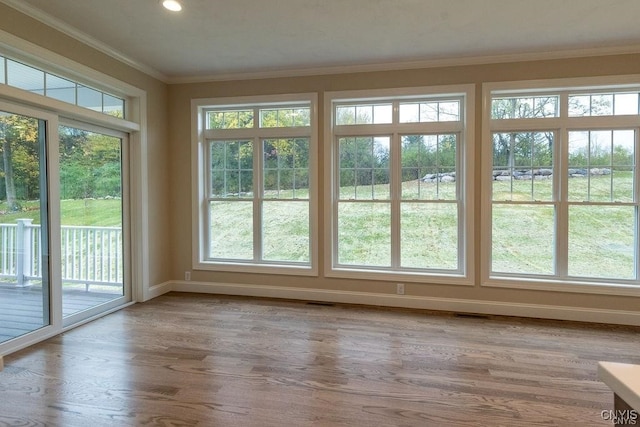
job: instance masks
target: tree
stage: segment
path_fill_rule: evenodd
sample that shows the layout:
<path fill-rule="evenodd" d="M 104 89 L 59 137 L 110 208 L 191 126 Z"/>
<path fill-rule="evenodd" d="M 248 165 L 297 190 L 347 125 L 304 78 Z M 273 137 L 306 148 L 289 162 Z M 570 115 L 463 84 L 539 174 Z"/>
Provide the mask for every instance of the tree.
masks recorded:
<path fill-rule="evenodd" d="M 19 199 L 29 200 L 39 197 L 40 174 L 39 145 L 39 128 L 37 119 L 18 115 L 3 113 L 0 117 L 0 134 L 2 153 L 2 163 L 3 169 L 2 174 L 7 205 L 10 211 L 17 211 L 21 209 Z"/>
<path fill-rule="evenodd" d="M 105 197 L 117 197 L 121 195 L 121 147 L 119 138 L 86 131 L 74 128 L 61 126 L 59 130 L 60 145 L 59 146 L 61 186 L 61 198 L 66 199 L 77 199 Z"/>

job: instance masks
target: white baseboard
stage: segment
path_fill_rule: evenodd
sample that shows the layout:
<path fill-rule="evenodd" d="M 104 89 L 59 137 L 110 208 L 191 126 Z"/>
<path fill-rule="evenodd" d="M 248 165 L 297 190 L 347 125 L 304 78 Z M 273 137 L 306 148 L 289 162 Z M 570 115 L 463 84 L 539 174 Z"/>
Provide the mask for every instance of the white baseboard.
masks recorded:
<path fill-rule="evenodd" d="M 147 301 L 154 298 L 169 292 L 173 290 L 173 286 L 175 282 L 168 281 L 160 284 L 155 285 L 150 287 L 147 293 L 146 298 L 141 302 Z"/>
<path fill-rule="evenodd" d="M 531 304 L 415 296 L 342 291 L 239 284 L 180 281 L 171 281 L 153 287 L 151 294 L 158 296 L 171 291 L 276 298 L 380 306 L 485 314 L 588 322 L 640 326 L 640 311 L 629 311 Z"/>

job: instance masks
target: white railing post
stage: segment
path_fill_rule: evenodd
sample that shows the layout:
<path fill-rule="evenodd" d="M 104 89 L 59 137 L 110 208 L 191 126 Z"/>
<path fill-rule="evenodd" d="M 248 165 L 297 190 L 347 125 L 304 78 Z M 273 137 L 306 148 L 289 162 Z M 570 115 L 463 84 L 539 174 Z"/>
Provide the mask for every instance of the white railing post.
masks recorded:
<path fill-rule="evenodd" d="M 30 285 L 29 281 L 26 275 L 31 273 L 32 265 L 32 219 L 17 219 L 16 252 L 16 285 L 19 287 L 25 287 Z"/>

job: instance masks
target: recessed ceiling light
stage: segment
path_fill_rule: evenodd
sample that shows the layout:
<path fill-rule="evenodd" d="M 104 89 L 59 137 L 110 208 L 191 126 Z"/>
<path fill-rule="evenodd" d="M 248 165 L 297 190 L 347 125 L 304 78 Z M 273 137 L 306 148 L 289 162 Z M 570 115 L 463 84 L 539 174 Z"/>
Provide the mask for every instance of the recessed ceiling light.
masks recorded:
<path fill-rule="evenodd" d="M 162 0 L 162 5 L 167 9 L 174 12 L 177 12 L 182 10 L 182 6 L 179 0 Z"/>

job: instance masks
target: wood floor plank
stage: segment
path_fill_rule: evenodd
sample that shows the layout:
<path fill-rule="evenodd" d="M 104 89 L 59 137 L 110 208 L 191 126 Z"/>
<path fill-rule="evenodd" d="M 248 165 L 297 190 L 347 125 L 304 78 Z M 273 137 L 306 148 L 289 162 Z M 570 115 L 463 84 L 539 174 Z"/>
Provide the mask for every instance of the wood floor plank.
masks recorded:
<path fill-rule="evenodd" d="M 0 373 L 0 425 L 67 426 L 411 426 L 611 426 L 599 413 L 612 408 L 613 394 L 597 377 L 597 361 L 606 360 L 640 364 L 640 328 L 500 317 L 478 318 L 458 317 L 448 313 L 342 305 L 320 306 L 290 301 L 172 293 L 120 311 L 4 358 L 5 370 Z"/>

